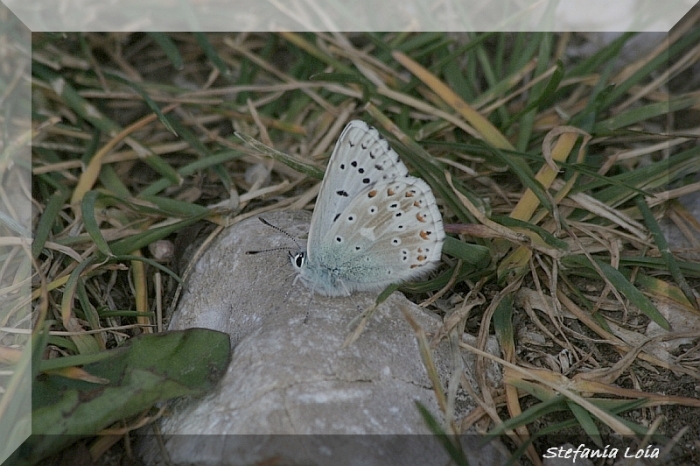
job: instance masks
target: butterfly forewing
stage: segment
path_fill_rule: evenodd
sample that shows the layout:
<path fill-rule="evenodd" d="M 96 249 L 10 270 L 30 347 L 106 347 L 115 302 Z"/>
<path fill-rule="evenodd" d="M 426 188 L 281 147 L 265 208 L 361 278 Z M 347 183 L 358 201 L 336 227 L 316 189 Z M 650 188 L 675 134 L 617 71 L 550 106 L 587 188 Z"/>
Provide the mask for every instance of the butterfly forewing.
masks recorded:
<path fill-rule="evenodd" d="M 408 176 L 408 170 L 399 157 L 377 130 L 358 120 L 354 120 L 347 125 L 341 134 L 332 153 L 320 190 L 312 218 L 307 248 L 310 258 L 320 249 L 322 236 L 330 229 L 334 222 L 359 194 L 378 183 Z"/>

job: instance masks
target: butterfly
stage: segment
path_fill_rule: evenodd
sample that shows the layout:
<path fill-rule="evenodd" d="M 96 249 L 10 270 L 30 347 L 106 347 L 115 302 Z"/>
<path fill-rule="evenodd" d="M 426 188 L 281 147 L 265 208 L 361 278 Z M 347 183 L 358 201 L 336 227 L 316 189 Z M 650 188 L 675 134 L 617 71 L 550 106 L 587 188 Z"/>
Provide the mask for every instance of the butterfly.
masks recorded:
<path fill-rule="evenodd" d="M 306 248 L 290 254 L 291 262 L 297 273 L 297 278 L 313 291 L 325 296 L 347 296 L 356 291 L 378 291 L 391 284 L 414 280 L 424 276 L 436 267 L 440 260 L 445 235 L 441 216 L 429 185 L 421 179 L 409 175 L 407 167 L 376 129 L 359 120 L 355 120 L 348 123 L 339 137 L 329 161 L 312 216 Z"/>

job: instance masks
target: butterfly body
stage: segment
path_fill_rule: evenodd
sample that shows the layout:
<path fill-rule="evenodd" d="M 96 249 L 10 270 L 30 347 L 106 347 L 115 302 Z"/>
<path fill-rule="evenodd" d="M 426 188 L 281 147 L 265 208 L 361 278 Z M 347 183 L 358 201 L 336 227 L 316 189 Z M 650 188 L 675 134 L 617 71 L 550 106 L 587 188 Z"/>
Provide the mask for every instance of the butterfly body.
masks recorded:
<path fill-rule="evenodd" d="M 439 261 L 445 235 L 440 214 L 429 186 L 423 180 L 411 176 L 397 154 L 374 128 L 358 120 L 349 123 L 340 136 L 331 157 L 312 217 L 306 249 L 290 256 L 302 283 L 317 293 L 328 296 L 345 296 L 355 291 L 371 291 L 380 290 L 391 284 L 417 279 L 435 268 Z"/>

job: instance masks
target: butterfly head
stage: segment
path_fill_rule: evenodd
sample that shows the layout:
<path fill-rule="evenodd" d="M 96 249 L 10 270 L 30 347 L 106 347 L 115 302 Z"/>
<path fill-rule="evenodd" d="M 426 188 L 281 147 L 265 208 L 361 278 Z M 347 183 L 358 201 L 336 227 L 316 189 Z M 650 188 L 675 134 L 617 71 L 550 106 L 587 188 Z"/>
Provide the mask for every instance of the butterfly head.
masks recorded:
<path fill-rule="evenodd" d="M 326 296 L 350 296 L 350 290 L 337 275 L 336 271 L 329 268 L 310 259 L 307 249 L 303 249 L 296 252 L 290 252 L 289 257 L 296 274 L 295 283 L 298 279 L 308 288 L 317 293 Z"/>

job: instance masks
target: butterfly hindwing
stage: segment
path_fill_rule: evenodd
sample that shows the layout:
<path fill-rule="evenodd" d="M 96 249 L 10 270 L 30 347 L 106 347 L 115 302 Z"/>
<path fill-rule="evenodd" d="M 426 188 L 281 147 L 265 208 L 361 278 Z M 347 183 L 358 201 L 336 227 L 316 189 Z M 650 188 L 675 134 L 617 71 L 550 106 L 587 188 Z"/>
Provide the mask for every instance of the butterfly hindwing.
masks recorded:
<path fill-rule="evenodd" d="M 389 284 L 418 278 L 433 269 L 440 259 L 444 233 L 440 214 L 429 186 L 421 179 L 408 176 L 392 180 L 379 182 L 363 191 L 347 206 L 321 240 L 325 246 L 320 249 L 318 261 L 331 269 L 338 271 L 337 277 L 348 290 L 382 288 Z"/>

